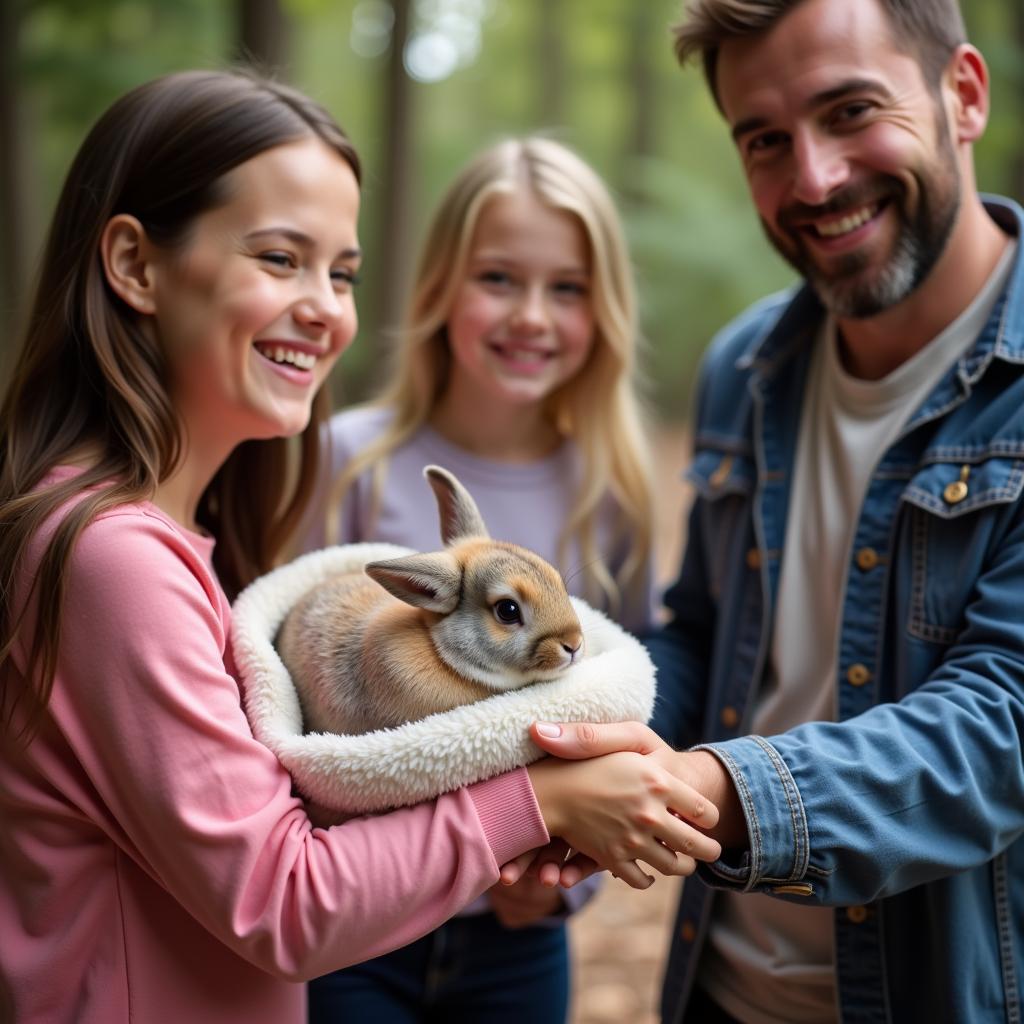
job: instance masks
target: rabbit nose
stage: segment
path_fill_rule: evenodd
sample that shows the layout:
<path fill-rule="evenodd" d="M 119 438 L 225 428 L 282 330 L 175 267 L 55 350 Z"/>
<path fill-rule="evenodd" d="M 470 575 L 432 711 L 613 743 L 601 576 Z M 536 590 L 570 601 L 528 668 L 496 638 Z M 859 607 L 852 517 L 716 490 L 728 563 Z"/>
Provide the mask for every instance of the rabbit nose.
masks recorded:
<path fill-rule="evenodd" d="M 562 648 L 569 657 L 570 664 L 576 660 L 576 656 L 582 651 L 583 643 L 582 635 L 575 638 L 575 644 L 563 641 Z"/>

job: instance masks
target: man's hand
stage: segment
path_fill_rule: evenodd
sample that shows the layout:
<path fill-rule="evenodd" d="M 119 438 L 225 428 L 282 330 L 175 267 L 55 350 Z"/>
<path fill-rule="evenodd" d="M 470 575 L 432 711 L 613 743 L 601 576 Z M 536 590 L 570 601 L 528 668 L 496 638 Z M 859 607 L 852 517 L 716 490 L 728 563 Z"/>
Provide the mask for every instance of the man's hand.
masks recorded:
<path fill-rule="evenodd" d="M 650 756 L 662 767 L 691 786 L 719 809 L 718 824 L 703 830 L 724 847 L 746 847 L 749 843 L 745 820 L 737 793 L 730 777 L 719 759 L 708 751 L 679 752 L 670 747 L 650 728 L 637 721 L 607 724 L 579 723 L 534 723 L 530 729 L 531 739 L 546 752 L 560 758 L 576 760 L 590 758 L 618 751 L 630 751 Z"/>

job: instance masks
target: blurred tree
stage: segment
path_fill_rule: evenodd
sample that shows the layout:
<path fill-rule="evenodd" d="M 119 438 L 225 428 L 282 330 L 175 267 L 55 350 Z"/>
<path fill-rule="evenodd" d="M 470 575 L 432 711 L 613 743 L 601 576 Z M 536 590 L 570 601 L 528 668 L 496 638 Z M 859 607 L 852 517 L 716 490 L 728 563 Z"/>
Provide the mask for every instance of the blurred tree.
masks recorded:
<path fill-rule="evenodd" d="M 1022 107 L 1021 96 L 1023 90 L 1021 69 L 1024 64 L 1024 2 L 1017 1 L 1016 8 L 1014 32 L 1016 56 L 1015 68 L 1017 73 L 1017 87 L 1018 108 Z M 1014 194 L 1020 201 L 1024 202 L 1024 142 L 1019 141 L 1014 159 L 1015 168 L 1014 179 Z M 1019 109 L 1018 113 L 1024 113 Z"/>
<path fill-rule="evenodd" d="M 394 331 L 400 322 L 403 296 L 411 269 L 410 246 L 411 182 L 414 176 L 415 145 L 412 137 L 414 90 L 404 62 L 411 31 L 411 21 L 414 9 L 412 0 L 391 0 L 394 14 L 380 109 L 383 127 L 379 177 L 381 182 L 380 195 L 385 199 L 381 208 L 376 252 L 387 255 L 377 265 L 374 281 L 372 315 L 377 330 L 384 334 Z"/>
<path fill-rule="evenodd" d="M 246 36 L 249 52 L 279 69 L 335 112 L 358 146 L 365 164 L 361 234 L 366 257 L 360 296 L 361 337 L 340 368 L 346 402 L 364 396 L 391 328 L 397 323 L 425 218 L 454 172 L 473 152 L 501 136 L 539 130 L 563 139 L 589 160 L 621 198 L 639 281 L 644 332 L 650 340 L 650 373 L 660 408 L 682 415 L 694 367 L 714 330 L 756 297 L 791 280 L 791 273 L 764 242 L 727 132 L 706 93 L 699 68 L 675 65 L 667 26 L 679 16 L 683 0 L 203 0 L 0 0 L 0 275 L 0 319 L 7 315 L 31 274 L 47 214 L 70 157 L 90 122 L 115 96 L 144 79 L 174 68 L 222 65 Z M 982 188 L 1024 197 L 1024 1 L 963 0 L 969 28 L 992 70 L 992 118 L 976 154 Z M 262 29 L 242 27 L 245 2 L 272 18 Z M 19 182 L 12 159 L 20 146 L 25 173 Z"/>
<path fill-rule="evenodd" d="M 290 50 L 291 28 L 289 20 L 281 6 L 280 0 L 238 0 L 238 44 L 236 55 L 238 59 L 286 79 L 290 77 Z"/>
<path fill-rule="evenodd" d="M 533 9 L 537 31 L 537 63 L 535 80 L 537 87 L 534 117 L 536 123 L 560 124 L 562 120 L 564 111 L 566 69 L 565 64 L 564 27 L 565 5 L 564 0 L 536 0 Z"/>
<path fill-rule="evenodd" d="M 628 47 L 625 65 L 627 91 L 630 98 L 630 123 L 623 137 L 624 167 L 620 173 L 623 180 L 629 182 L 632 162 L 639 158 L 651 157 L 655 152 L 658 97 L 657 80 L 650 56 L 662 38 L 655 33 L 657 7 L 648 3 L 638 3 L 629 8 Z M 638 193 L 627 185 L 627 193 L 636 198 Z"/>
<path fill-rule="evenodd" d="M 28 247 L 27 211 L 30 204 L 27 182 L 24 126 L 21 116 L 22 106 L 20 102 L 21 80 L 17 68 L 23 5 L 12 0 L 0 1 L 0 331 L 5 338 L 11 338 L 21 315 L 27 287 L 28 268 L 25 257 Z M 0 384 L 3 380 L 5 359 L 0 358 Z"/>

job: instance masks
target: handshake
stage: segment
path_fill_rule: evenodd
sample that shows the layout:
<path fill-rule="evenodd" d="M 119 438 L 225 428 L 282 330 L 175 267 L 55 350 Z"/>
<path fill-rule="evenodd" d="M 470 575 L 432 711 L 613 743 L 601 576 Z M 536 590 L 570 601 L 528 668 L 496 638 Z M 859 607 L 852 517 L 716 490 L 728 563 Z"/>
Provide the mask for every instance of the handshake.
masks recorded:
<path fill-rule="evenodd" d="M 742 811 L 732 781 L 719 759 L 707 750 L 676 752 L 647 727 L 636 722 L 597 725 L 536 723 L 530 728 L 533 741 L 551 756 L 527 768 L 547 830 L 554 838 L 546 848 L 530 852 L 501 867 L 501 883 L 511 886 L 528 873 L 544 887 L 571 886 L 601 868 L 639 889 L 647 888 L 655 879 L 640 867 L 641 862 L 663 875 L 691 875 L 700 861 L 710 862 L 720 858 L 723 847 L 745 847 L 748 838 Z"/>

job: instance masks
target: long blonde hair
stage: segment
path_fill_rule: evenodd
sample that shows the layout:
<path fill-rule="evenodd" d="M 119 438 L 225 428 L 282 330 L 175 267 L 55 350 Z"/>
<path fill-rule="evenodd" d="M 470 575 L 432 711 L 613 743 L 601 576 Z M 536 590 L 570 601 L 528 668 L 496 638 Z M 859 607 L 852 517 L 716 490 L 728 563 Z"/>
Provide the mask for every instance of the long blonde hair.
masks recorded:
<path fill-rule="evenodd" d="M 652 543 L 652 477 L 642 411 L 636 386 L 638 328 L 635 290 L 625 237 L 615 204 L 598 174 L 570 149 L 552 140 L 536 136 L 502 141 L 479 154 L 464 168 L 445 193 L 428 227 L 409 303 L 386 387 L 371 404 L 393 412 L 386 431 L 347 464 L 333 488 L 328 534 L 336 536 L 337 511 L 350 485 L 368 469 L 373 471 L 373 494 L 379 498 L 391 453 L 427 422 L 447 383 L 451 359 L 445 327 L 467 263 L 471 241 L 482 209 L 493 196 L 528 189 L 547 206 L 577 217 L 588 237 L 592 266 L 591 294 L 595 321 L 595 344 L 584 368 L 548 398 L 548 415 L 561 434 L 574 440 L 582 456 L 583 482 L 558 542 L 563 557 L 571 538 L 578 538 L 583 559 L 584 596 L 604 600 L 613 613 L 621 607 L 623 593 L 644 586 Z M 617 542 L 628 543 L 628 557 L 614 578 L 595 543 L 595 520 L 603 498 L 610 492 L 620 510 Z"/>

